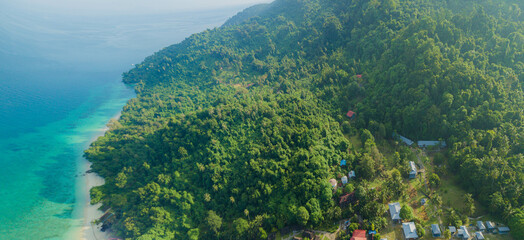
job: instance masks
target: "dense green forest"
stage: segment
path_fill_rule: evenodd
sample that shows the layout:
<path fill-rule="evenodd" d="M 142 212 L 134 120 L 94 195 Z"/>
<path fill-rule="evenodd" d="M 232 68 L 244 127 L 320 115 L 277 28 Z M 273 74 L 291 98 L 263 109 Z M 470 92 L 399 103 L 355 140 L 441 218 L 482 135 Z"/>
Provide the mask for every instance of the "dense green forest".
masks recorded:
<path fill-rule="evenodd" d="M 390 139 L 394 131 L 415 140 L 445 140 L 448 147 L 433 159 L 440 176 L 456 175 L 463 189 L 484 206 L 492 216 L 509 225 L 515 239 L 524 239 L 524 103 L 522 89 L 524 72 L 524 2 L 515 0 L 278 0 L 270 4 L 255 6 L 233 18 L 222 27 L 195 34 L 154 54 L 123 75 L 124 82 L 136 85 L 137 96 L 124 107 L 120 120 L 110 123 L 110 131 L 93 143 L 85 155 L 93 164 L 92 169 L 105 178 L 106 184 L 91 190 L 92 203 L 100 202 L 113 213 L 112 229 L 127 239 L 264 239 L 286 226 L 316 228 L 358 214 L 369 228 L 382 229 L 387 225 L 384 213 L 388 202 L 406 197 L 406 164 L 413 152 Z M 357 180 L 334 192 L 328 180 L 332 178 L 339 179 L 350 169 L 356 169 Z M 339 195 L 354 191 L 358 201 L 342 208 L 338 204 Z M 379 143 L 391 145 L 395 153 L 390 155 L 378 148 Z M 353 121 L 344 115 L 349 109 L 357 113 Z M 347 160 L 348 168 L 338 166 L 342 158 Z M 348 139 L 358 135 L 358 147 Z M 378 187 L 372 186 L 374 179 L 383 179 Z"/>

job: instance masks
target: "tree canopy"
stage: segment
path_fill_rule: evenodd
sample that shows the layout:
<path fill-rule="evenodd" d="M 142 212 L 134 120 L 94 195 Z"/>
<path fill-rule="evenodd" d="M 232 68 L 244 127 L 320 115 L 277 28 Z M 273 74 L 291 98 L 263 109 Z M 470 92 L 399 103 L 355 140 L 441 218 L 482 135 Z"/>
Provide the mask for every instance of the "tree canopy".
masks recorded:
<path fill-rule="evenodd" d="M 92 203 L 101 202 L 115 214 L 112 228 L 125 238 L 158 239 L 206 239 L 227 236 L 250 239 L 263 238 L 280 228 L 293 225 L 316 226 L 332 220 L 340 194 L 332 190 L 328 179 L 341 177 L 340 160 L 344 159 L 363 181 L 354 187 L 358 202 L 342 212 L 346 214 L 358 212 L 370 226 L 381 228 L 387 223 L 382 216 L 387 201 L 402 194 L 404 187 L 399 170 L 388 173 L 385 168 L 401 170 L 406 164 L 406 153 L 400 151 L 388 160 L 378 149 L 375 141 L 391 138 L 394 131 L 417 140 L 444 140 L 448 147 L 436 161 L 460 177 L 463 188 L 511 227 L 516 238 L 522 238 L 524 197 L 522 185 L 524 181 L 524 144 L 522 83 L 524 79 L 524 15 L 519 14 L 524 2 L 515 0 L 480 1 L 468 0 L 383 1 L 369 0 L 278 0 L 273 3 L 252 8 L 220 27 L 195 34 L 150 56 L 122 76 L 125 83 L 136 84 L 137 96 L 124 107 L 120 120 L 102 137 L 92 144 L 84 155 L 93 163 L 92 169 L 105 178 L 106 183 L 91 190 Z M 377 189 L 367 186 L 365 181 L 388 175 L 392 177 Z M 362 150 L 356 151 L 346 135 L 360 133 Z M 435 189 L 442 183 L 436 174 L 430 183 Z M 352 121 L 344 115 L 349 109 L 356 113 Z"/>

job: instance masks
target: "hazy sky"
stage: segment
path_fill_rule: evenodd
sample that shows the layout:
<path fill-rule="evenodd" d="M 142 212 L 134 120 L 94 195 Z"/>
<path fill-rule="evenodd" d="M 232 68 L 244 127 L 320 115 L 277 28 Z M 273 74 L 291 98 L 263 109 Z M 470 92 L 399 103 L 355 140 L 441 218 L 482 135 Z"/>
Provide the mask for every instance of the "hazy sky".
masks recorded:
<path fill-rule="evenodd" d="M 42 12 L 43 13 L 55 13 L 70 14 L 89 15 L 98 14 L 102 15 L 115 14 L 143 14 L 190 11 L 226 7 L 237 5 L 252 5 L 258 3 L 263 3 L 272 2 L 272 0 L 13 0 L 0 0 L 0 8 L 6 10 L 11 9 Z"/>

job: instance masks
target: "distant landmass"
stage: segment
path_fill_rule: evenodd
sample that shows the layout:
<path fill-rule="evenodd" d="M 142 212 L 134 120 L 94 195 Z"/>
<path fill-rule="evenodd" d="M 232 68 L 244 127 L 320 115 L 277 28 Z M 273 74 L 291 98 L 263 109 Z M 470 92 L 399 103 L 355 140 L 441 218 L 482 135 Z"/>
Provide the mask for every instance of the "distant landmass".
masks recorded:
<path fill-rule="evenodd" d="M 233 17 L 221 27 L 195 34 L 150 56 L 123 75 L 123 82 L 136 84 L 137 97 L 128 102 L 119 121 L 111 124 L 110 130 L 85 152 L 95 172 L 105 178 L 106 184 L 91 189 L 92 204 L 101 202 L 108 213 L 100 222 L 121 237 L 136 239 L 288 239 L 292 237 L 340 239 L 373 234 L 375 239 L 416 238 L 438 234 L 450 238 L 452 226 L 463 236 L 479 232 L 495 239 L 524 239 L 524 128 L 522 81 L 524 77 L 524 17 L 521 13 L 524 2 L 515 0 L 479 1 L 468 0 L 388 1 L 363 0 L 359 1 L 278 0 L 273 3 L 251 7 Z M 501 229 L 482 233 L 476 221 L 492 223 Z"/>

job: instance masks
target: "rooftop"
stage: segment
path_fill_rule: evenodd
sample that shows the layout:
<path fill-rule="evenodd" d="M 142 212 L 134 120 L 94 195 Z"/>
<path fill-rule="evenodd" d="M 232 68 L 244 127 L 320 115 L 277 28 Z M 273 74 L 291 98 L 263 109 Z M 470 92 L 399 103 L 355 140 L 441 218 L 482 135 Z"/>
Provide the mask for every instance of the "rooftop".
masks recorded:
<path fill-rule="evenodd" d="M 436 234 L 440 235 L 441 233 L 440 229 L 438 224 L 433 224 L 431 225 L 432 231 L 432 232 L 434 235 L 438 235 Z"/>
<path fill-rule="evenodd" d="M 399 216 L 401 207 L 399 203 L 397 202 L 395 203 L 390 203 L 389 205 L 389 209 L 392 220 L 401 220 L 400 215 Z"/>
<path fill-rule="evenodd" d="M 485 239 L 482 233 L 482 232 L 477 231 L 476 233 L 475 231 L 476 239 L 479 240 L 484 240 Z"/>
<path fill-rule="evenodd" d="M 494 223 L 490 221 L 486 221 L 486 227 L 489 229 L 494 229 L 495 228 L 495 224 Z"/>
<path fill-rule="evenodd" d="M 417 144 L 420 147 L 434 146 L 438 146 L 445 147 L 446 145 L 447 144 L 443 141 L 418 141 Z"/>
<path fill-rule="evenodd" d="M 467 226 L 461 226 L 459 231 L 459 235 L 461 232 L 460 230 L 462 230 L 462 232 L 463 238 L 468 239 L 469 239 L 470 235 L 466 227 Z"/>
<path fill-rule="evenodd" d="M 409 173 L 414 173 L 412 172 L 416 173 L 417 171 L 417 169 L 415 163 L 412 161 L 409 162 L 410 166 L 410 170 L 411 172 Z"/>
<path fill-rule="evenodd" d="M 352 235 L 351 240 L 367 240 L 366 237 L 366 230 L 354 230 L 353 234 Z"/>
<path fill-rule="evenodd" d="M 418 238 L 418 236 L 414 222 L 408 222 L 406 223 L 402 223 L 402 226 L 405 238 L 407 239 L 412 238 Z"/>
<path fill-rule="evenodd" d="M 477 226 L 479 230 L 485 230 L 486 228 L 482 221 L 477 221 Z"/>
<path fill-rule="evenodd" d="M 510 230 L 510 228 L 508 227 L 498 227 L 499 232 L 509 232 Z"/>

